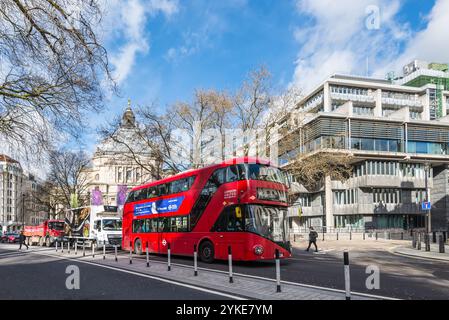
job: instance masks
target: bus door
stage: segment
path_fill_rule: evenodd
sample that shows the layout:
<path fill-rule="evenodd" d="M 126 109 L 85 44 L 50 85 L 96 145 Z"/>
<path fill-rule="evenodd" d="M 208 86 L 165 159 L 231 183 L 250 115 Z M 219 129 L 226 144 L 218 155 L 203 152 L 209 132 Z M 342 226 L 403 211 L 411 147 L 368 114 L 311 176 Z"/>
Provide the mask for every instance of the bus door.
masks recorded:
<path fill-rule="evenodd" d="M 244 237 L 243 213 L 242 206 L 238 205 L 233 205 L 225 208 L 224 209 L 218 219 L 215 226 L 216 238 L 216 256 L 220 258 L 227 257 L 228 251 L 228 247 L 231 246 L 233 256 L 236 258 L 243 258 L 243 247 Z"/>

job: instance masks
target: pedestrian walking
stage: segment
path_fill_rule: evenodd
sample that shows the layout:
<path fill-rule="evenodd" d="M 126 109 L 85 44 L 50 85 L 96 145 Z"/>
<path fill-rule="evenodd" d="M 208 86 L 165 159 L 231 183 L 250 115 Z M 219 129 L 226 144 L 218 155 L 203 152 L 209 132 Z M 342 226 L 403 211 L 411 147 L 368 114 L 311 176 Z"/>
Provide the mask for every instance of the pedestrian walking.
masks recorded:
<path fill-rule="evenodd" d="M 318 237 L 318 233 L 315 231 L 313 227 L 309 227 L 310 232 L 309 233 L 309 243 L 308 247 L 306 251 L 309 251 L 310 248 L 312 244 L 313 244 L 315 248 L 315 252 L 318 252 L 318 250 L 317 246 L 316 241 Z"/>
<path fill-rule="evenodd" d="M 26 243 L 26 238 L 24 234 L 24 233 L 23 229 L 20 233 L 19 238 L 19 250 L 21 250 L 22 246 L 22 244 L 26 246 L 27 250 L 29 249 L 28 245 Z"/>

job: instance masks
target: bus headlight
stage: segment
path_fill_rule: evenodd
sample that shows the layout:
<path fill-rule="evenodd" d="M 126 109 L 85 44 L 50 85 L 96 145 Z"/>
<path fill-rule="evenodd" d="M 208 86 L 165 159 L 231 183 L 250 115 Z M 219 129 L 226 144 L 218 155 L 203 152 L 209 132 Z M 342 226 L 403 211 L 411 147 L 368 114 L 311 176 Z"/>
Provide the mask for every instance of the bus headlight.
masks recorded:
<path fill-rule="evenodd" d="M 264 250 L 263 246 L 259 245 L 255 245 L 257 246 L 254 246 L 254 252 L 255 254 L 260 256 L 261 255 L 263 254 Z"/>

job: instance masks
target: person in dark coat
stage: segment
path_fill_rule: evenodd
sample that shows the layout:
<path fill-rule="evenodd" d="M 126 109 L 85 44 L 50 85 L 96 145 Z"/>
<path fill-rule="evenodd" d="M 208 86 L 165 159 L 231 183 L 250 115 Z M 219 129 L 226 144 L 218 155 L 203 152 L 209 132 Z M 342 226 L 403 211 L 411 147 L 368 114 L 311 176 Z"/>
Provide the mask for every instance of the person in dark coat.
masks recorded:
<path fill-rule="evenodd" d="M 318 233 L 315 231 L 313 227 L 310 227 L 309 230 L 310 230 L 309 235 L 309 243 L 308 247 L 306 251 L 309 251 L 310 248 L 312 244 L 313 244 L 315 248 L 315 252 L 318 252 L 318 250 L 317 246 L 316 241 L 318 237 Z"/>
<path fill-rule="evenodd" d="M 19 250 L 21 250 L 22 246 L 22 244 L 26 246 L 27 250 L 29 249 L 28 245 L 26 243 L 26 238 L 24 234 L 24 233 L 23 229 L 20 233 L 19 238 Z"/>

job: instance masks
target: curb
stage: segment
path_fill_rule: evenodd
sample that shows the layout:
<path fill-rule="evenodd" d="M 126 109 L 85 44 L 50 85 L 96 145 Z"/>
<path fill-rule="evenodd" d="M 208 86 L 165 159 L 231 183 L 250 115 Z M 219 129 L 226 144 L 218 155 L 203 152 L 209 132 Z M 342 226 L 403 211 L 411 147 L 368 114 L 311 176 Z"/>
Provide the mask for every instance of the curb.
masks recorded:
<path fill-rule="evenodd" d="M 403 246 L 398 246 L 388 250 L 391 252 L 390 253 L 406 257 L 417 259 L 435 261 L 444 262 L 449 263 L 449 258 L 445 259 L 442 259 L 437 257 L 433 257 L 423 256 L 417 253 L 416 254 L 412 253 L 406 253 L 398 251 L 398 249 L 403 248 Z"/>

